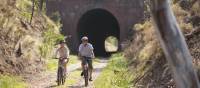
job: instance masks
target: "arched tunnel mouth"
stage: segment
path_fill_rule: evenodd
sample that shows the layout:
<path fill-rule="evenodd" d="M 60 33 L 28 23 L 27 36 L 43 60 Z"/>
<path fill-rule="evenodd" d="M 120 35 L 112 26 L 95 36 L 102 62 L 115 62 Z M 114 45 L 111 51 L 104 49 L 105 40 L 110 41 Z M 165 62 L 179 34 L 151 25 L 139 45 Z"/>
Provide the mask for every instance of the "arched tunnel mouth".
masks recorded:
<path fill-rule="evenodd" d="M 88 11 L 84 14 L 82 16 L 79 21 L 78 26 L 77 32 L 79 43 L 81 43 L 81 39 L 83 36 L 87 36 L 89 38 L 89 42 L 93 45 L 94 49 L 94 52 L 96 56 L 107 57 L 105 56 L 110 56 L 110 55 L 115 52 L 107 52 L 105 48 L 105 42 L 108 37 L 111 36 L 115 37 L 119 42 L 120 36 L 120 30 L 119 25 L 117 20 L 112 13 L 108 12 L 107 10 L 101 9 L 93 9 Z"/>

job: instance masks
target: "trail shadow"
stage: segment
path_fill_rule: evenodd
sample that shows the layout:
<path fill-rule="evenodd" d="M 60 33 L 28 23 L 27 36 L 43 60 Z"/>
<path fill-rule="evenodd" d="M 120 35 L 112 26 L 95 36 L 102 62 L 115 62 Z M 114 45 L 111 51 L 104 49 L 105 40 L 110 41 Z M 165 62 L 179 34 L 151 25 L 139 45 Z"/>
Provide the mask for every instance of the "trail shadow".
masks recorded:
<path fill-rule="evenodd" d="M 68 88 L 84 88 L 86 86 L 81 85 L 83 86 L 68 86 Z"/>
<path fill-rule="evenodd" d="M 103 69 L 103 67 L 99 67 L 101 68 L 95 68 L 94 67 L 93 72 L 98 73 L 100 73 Z"/>
<path fill-rule="evenodd" d="M 84 86 L 80 86 L 76 85 L 78 86 L 67 86 L 67 88 L 84 88 Z M 47 87 L 44 88 L 55 88 L 60 86 L 54 85 Z"/>
<path fill-rule="evenodd" d="M 106 63 L 110 60 L 106 58 L 102 58 L 104 59 L 94 59 L 94 62 L 102 63 Z"/>
<path fill-rule="evenodd" d="M 94 67 L 93 72 L 98 72 L 103 71 L 101 70 L 105 67 L 97 67 L 99 68 Z M 83 71 L 81 70 L 83 69 L 80 68 L 76 69 L 76 71 Z"/>
<path fill-rule="evenodd" d="M 48 87 L 44 87 L 47 88 L 55 88 L 59 86 L 57 85 L 52 85 Z"/>

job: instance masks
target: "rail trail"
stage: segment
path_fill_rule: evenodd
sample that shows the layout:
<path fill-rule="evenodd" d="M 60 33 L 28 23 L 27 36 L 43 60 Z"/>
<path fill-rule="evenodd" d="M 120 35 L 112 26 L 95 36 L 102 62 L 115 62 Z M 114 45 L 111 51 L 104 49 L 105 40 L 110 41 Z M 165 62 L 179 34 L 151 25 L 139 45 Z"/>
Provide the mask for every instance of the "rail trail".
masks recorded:
<path fill-rule="evenodd" d="M 62 87 L 69 88 L 83 88 L 84 86 L 84 81 L 83 77 L 82 77 L 79 75 L 76 76 L 78 77 L 71 78 L 69 79 L 74 79 L 78 80 L 78 81 L 71 85 L 68 85 L 66 80 L 66 84 L 62 86 L 57 86 L 56 81 L 56 71 L 46 71 L 48 72 L 44 72 L 37 74 L 36 74 L 33 76 L 27 76 L 26 82 L 30 85 L 29 86 L 28 88 L 58 88 L 56 87 L 60 88 L 64 88 Z M 95 64 L 93 64 L 94 68 L 93 75 L 93 81 L 98 77 L 101 72 L 103 68 L 105 68 L 107 64 L 107 60 L 103 61 L 100 60 L 99 62 L 95 62 Z M 81 70 L 81 66 L 79 61 L 78 63 L 74 64 L 68 66 L 68 75 L 67 80 L 69 76 L 71 73 L 72 75 L 74 71 L 79 71 Z M 90 82 L 89 87 L 87 88 L 92 88 L 94 87 L 93 82 Z"/>

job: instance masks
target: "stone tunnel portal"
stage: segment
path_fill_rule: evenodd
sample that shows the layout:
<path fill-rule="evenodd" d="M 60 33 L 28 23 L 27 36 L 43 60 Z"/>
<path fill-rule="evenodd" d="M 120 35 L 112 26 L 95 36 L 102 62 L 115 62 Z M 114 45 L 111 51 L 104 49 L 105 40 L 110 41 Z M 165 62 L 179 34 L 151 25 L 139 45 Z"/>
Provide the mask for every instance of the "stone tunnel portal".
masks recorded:
<path fill-rule="evenodd" d="M 94 50 L 95 55 L 98 56 L 108 56 L 112 53 L 108 52 L 106 52 L 105 48 L 105 44 L 104 44 L 107 37 L 112 36 L 116 37 L 118 40 L 119 42 L 120 36 L 120 28 L 117 19 L 109 12 L 103 9 L 93 9 L 88 11 L 84 14 L 82 16 L 79 20 L 77 27 L 77 32 L 79 43 L 81 43 L 81 37 L 86 36 L 88 36 L 89 40 L 90 43 L 93 44 Z"/>

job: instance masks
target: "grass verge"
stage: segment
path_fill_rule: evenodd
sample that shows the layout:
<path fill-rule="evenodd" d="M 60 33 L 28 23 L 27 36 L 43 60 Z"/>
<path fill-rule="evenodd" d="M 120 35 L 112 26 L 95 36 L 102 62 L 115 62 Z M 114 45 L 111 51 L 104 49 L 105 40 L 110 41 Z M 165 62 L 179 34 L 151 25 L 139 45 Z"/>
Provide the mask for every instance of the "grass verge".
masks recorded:
<path fill-rule="evenodd" d="M 27 84 L 25 82 L 24 83 L 20 77 L 15 76 L 1 75 L 0 76 L 0 88 L 27 88 Z"/>
<path fill-rule="evenodd" d="M 102 72 L 98 78 L 94 81 L 94 84 L 95 88 L 129 88 L 131 87 L 131 83 L 132 79 L 131 75 L 128 71 L 128 66 L 127 62 L 123 56 L 122 54 L 116 54 L 112 56 L 110 61 L 109 62 L 107 66 Z"/>
<path fill-rule="evenodd" d="M 68 87 L 72 86 L 77 83 L 80 79 L 80 75 L 81 71 L 79 70 L 77 70 L 69 74 L 67 80 L 66 79 L 66 84 L 64 84 L 68 86 Z"/>

